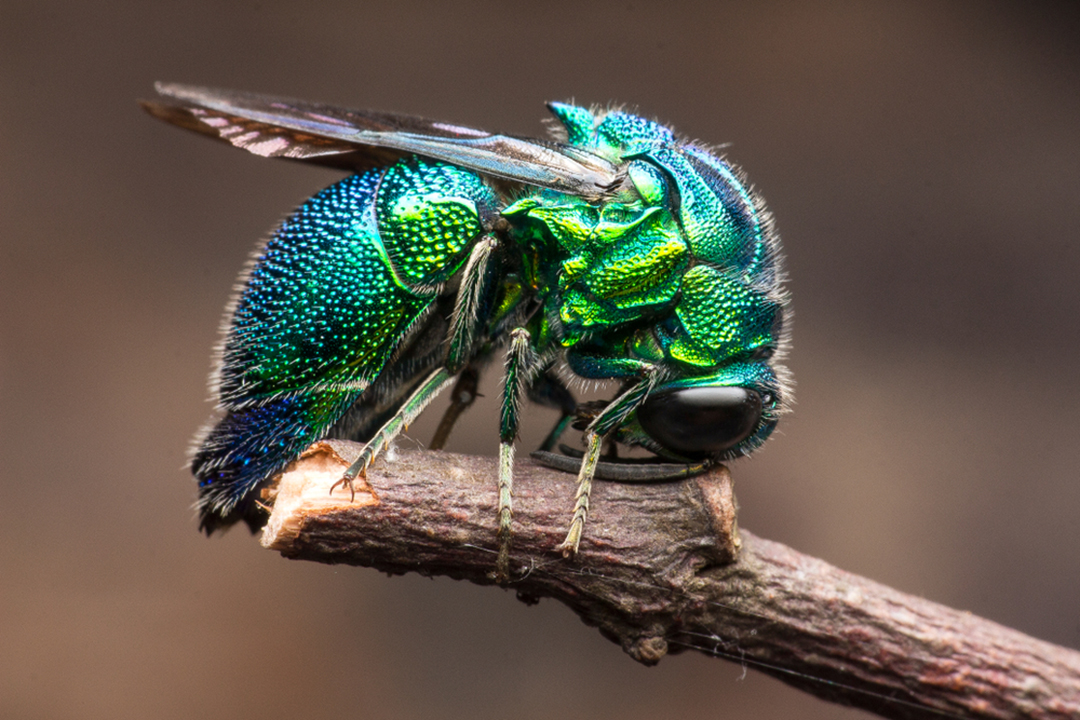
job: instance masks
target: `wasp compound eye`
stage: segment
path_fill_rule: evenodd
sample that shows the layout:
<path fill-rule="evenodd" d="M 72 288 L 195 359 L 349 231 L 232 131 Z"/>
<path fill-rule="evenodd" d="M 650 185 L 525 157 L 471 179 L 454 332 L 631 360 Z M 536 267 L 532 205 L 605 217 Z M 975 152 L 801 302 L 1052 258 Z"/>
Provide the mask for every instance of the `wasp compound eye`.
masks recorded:
<path fill-rule="evenodd" d="M 664 448 L 688 457 L 714 456 L 735 447 L 753 433 L 759 422 L 763 406 L 761 394 L 753 390 L 740 387 L 690 387 L 665 390 L 651 394 L 637 410 L 637 417 L 643 429 Z"/>

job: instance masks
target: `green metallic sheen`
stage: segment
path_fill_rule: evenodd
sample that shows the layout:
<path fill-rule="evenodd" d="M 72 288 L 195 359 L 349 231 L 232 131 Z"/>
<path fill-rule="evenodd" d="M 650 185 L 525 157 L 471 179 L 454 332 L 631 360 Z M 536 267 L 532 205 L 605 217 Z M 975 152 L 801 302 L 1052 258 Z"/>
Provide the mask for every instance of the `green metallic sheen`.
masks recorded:
<path fill-rule="evenodd" d="M 497 575 L 508 578 L 513 447 L 526 397 L 559 408 L 562 414 L 544 449 L 551 449 L 575 415 L 587 426 L 576 510 L 563 552 L 575 552 L 588 509 L 588 491 L 606 440 L 644 448 L 667 460 L 674 478 L 697 472 L 713 463 L 752 452 L 767 439 L 790 400 L 790 384 L 782 364 L 787 306 L 777 237 L 768 214 L 736 170 L 708 149 L 681 140 L 668 128 L 638 116 L 552 103 L 566 145 L 536 141 L 534 157 L 499 157 L 495 136 L 405 117 L 401 133 L 382 131 L 390 116 L 375 115 L 371 126 L 388 147 L 432 147 L 461 161 L 453 163 L 406 155 L 337 182 L 299 207 L 257 254 L 230 315 L 217 380 L 221 419 L 201 437 L 192 467 L 199 480 L 203 528 L 209 530 L 243 519 L 256 528 L 264 517 L 256 493 L 312 442 L 328 436 L 357 438 L 370 444 L 342 481 L 349 483 L 465 366 L 484 362 L 503 344 L 510 343 L 500 418 L 500 548 Z M 764 399 L 752 433 L 729 450 L 694 464 L 649 437 L 635 416 L 655 392 L 698 387 L 740 387 Z M 305 135 L 325 126 L 329 145 L 350 136 L 328 120 L 322 105 L 315 114 L 282 114 L 282 126 L 296 131 L 296 153 L 323 151 Z M 591 414 L 579 412 L 559 377 L 617 381 L 616 397 Z M 607 185 L 571 191 L 552 188 L 579 187 L 572 176 L 530 185 L 549 165 L 550 151 L 592 173 L 614 168 Z M 232 112 L 215 94 L 197 112 Z M 238 110 L 261 101 L 258 96 L 234 94 Z M 181 88 L 175 97 L 210 96 L 208 91 Z"/>

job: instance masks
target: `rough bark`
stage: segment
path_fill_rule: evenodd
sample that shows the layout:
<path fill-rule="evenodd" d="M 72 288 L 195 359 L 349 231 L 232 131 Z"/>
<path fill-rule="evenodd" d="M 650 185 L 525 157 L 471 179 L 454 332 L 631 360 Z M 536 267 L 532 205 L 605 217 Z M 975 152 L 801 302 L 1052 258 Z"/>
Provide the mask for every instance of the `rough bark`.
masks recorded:
<path fill-rule="evenodd" d="M 570 562 L 553 551 L 564 536 L 573 505 L 574 477 L 521 461 L 516 468 L 512 587 L 526 600 L 551 597 L 565 603 L 641 663 L 656 663 L 667 653 L 692 649 L 742 662 L 822 698 L 867 709 L 888 718 L 1080 718 L 1080 654 L 1024 635 L 982 618 L 893 590 L 737 528 L 731 478 L 725 468 L 678 483 L 633 485 L 597 482 L 580 554 Z M 352 499 L 346 490 L 328 491 L 360 449 L 351 443 L 327 442 L 314 445 L 266 497 L 275 504 L 262 543 L 290 558 L 373 567 L 391 573 L 415 572 L 493 584 L 496 522 L 495 459 L 415 451 L 375 465 Z"/>

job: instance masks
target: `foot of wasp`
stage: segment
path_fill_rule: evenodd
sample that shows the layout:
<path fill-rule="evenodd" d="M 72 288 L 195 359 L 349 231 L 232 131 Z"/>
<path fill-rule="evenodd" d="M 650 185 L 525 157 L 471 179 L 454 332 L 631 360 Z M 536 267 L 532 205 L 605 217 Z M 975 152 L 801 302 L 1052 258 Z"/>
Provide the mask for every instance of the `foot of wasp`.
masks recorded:
<path fill-rule="evenodd" d="M 350 502 L 354 502 L 356 493 L 354 483 L 358 476 L 366 481 L 366 474 L 367 464 L 363 465 L 358 472 L 352 472 L 357 463 L 355 463 L 343 473 L 341 478 L 330 487 L 329 493 L 333 494 L 335 490 L 341 487 L 347 487 L 350 493 Z"/>

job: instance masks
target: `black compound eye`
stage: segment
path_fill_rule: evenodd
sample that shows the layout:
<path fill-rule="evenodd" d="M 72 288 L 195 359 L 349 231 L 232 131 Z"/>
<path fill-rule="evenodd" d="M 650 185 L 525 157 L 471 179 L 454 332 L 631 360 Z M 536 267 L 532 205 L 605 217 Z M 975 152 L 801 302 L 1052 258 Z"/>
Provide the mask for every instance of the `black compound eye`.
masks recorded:
<path fill-rule="evenodd" d="M 751 435 L 757 426 L 761 417 L 763 404 L 761 395 L 754 390 L 740 387 L 690 387 L 665 390 L 651 394 L 637 410 L 637 418 L 643 429 L 664 448 L 691 458 L 716 455 L 734 447 Z"/>

